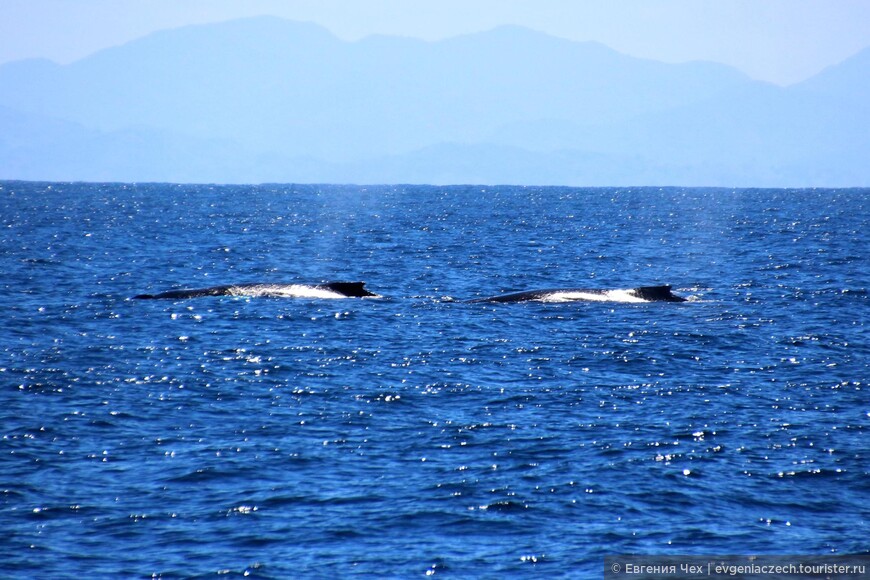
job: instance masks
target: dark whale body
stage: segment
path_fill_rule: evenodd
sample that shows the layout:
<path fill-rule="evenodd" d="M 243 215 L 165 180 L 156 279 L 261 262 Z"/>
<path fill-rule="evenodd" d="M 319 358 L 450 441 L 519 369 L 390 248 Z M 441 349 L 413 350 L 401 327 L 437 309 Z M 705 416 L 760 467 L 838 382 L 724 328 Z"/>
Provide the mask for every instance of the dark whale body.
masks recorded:
<path fill-rule="evenodd" d="M 226 285 L 197 289 L 187 289 L 173 290 L 156 294 L 143 294 L 134 296 L 134 299 L 184 299 L 211 296 L 289 297 L 308 298 L 323 298 L 378 297 L 378 295 L 370 292 L 364 288 L 365 282 L 329 282 L 315 285 L 297 284 L 279 284 L 257 283 Z"/>
<path fill-rule="evenodd" d="M 509 303 L 531 301 L 554 302 L 581 301 L 651 302 L 685 302 L 686 299 L 673 294 L 669 285 L 662 285 L 658 286 L 650 286 L 627 289 L 591 289 L 569 288 L 536 290 L 512 293 L 466 301 L 470 303 L 488 302 Z"/>

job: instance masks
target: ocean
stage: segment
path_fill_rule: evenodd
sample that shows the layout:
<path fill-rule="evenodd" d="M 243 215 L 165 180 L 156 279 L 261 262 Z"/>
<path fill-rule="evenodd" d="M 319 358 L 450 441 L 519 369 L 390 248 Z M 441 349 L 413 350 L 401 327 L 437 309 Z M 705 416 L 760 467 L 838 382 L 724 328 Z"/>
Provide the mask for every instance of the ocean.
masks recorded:
<path fill-rule="evenodd" d="M 605 556 L 617 554 L 870 554 L 870 318 L 870 189 L 577 188 L 497 186 L 204 185 L 43 183 L 0 181 L 0 306 L 3 322 L 0 355 L 0 576 L 40 578 L 199 577 L 310 578 L 601 578 Z M 360 280 L 381 298 L 322 299 L 215 296 L 179 300 L 132 300 L 138 294 L 239 283 L 317 283 Z M 621 289 L 667 283 L 688 302 L 467 303 L 470 299 L 539 288 Z"/>

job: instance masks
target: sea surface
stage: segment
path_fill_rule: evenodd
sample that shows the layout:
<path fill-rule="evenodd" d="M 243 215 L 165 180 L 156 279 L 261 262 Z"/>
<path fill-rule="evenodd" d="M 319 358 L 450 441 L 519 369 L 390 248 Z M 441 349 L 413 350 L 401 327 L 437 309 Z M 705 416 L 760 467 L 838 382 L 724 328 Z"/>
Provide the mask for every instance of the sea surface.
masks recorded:
<path fill-rule="evenodd" d="M 604 556 L 618 554 L 868 554 L 870 545 L 870 190 L 492 187 L 102 184 L 6 182 L 0 182 L 0 577 L 59 578 L 211 577 L 298 578 L 601 578 Z M 247 282 L 312 283 L 362 280 L 383 298 L 333 300 L 221 296 L 181 300 L 131 300 L 137 294 Z M 687 303 L 465 303 L 469 299 L 541 287 L 626 288 L 668 283 Z"/>

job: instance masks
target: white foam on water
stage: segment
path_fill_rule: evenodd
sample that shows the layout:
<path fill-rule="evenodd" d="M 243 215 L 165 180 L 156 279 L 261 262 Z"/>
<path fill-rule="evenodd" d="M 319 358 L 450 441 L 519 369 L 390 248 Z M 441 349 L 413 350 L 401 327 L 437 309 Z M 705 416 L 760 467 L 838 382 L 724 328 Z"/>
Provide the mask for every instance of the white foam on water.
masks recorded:
<path fill-rule="evenodd" d="M 263 285 L 251 287 L 237 287 L 230 290 L 231 295 L 236 296 L 261 297 L 281 297 L 304 298 L 331 299 L 346 298 L 346 296 L 338 292 L 325 288 L 300 284 L 295 284 L 291 285 Z"/>
<path fill-rule="evenodd" d="M 625 289 L 616 289 L 599 292 L 567 291 L 561 291 L 552 293 L 544 296 L 541 300 L 545 302 L 593 301 L 612 302 L 625 302 L 642 303 L 648 301 L 636 295 L 633 290 Z"/>
<path fill-rule="evenodd" d="M 644 303 L 649 301 L 635 294 L 635 290 L 625 289 L 617 289 L 613 290 L 608 290 L 605 294 L 611 301 L 624 302 Z"/>

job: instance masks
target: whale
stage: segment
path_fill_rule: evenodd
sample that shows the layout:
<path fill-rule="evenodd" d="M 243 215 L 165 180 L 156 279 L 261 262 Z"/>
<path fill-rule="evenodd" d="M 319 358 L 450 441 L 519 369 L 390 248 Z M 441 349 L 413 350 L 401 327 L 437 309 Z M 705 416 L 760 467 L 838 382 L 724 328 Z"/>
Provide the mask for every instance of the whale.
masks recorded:
<path fill-rule="evenodd" d="M 603 301 L 610 302 L 686 302 L 686 299 L 672 293 L 670 285 L 660 285 L 621 289 L 606 289 L 562 288 L 534 290 L 510 293 L 469 300 L 465 303 L 510 303 L 534 301 L 543 302 Z"/>
<path fill-rule="evenodd" d="M 335 299 L 365 297 L 381 297 L 365 289 L 365 282 L 327 282 L 318 284 L 251 283 L 224 285 L 195 289 L 180 289 L 167 291 L 155 294 L 142 294 L 132 297 L 136 299 L 170 299 L 179 300 L 193 298 L 213 296 L 275 297 L 288 298 L 304 298 Z"/>

